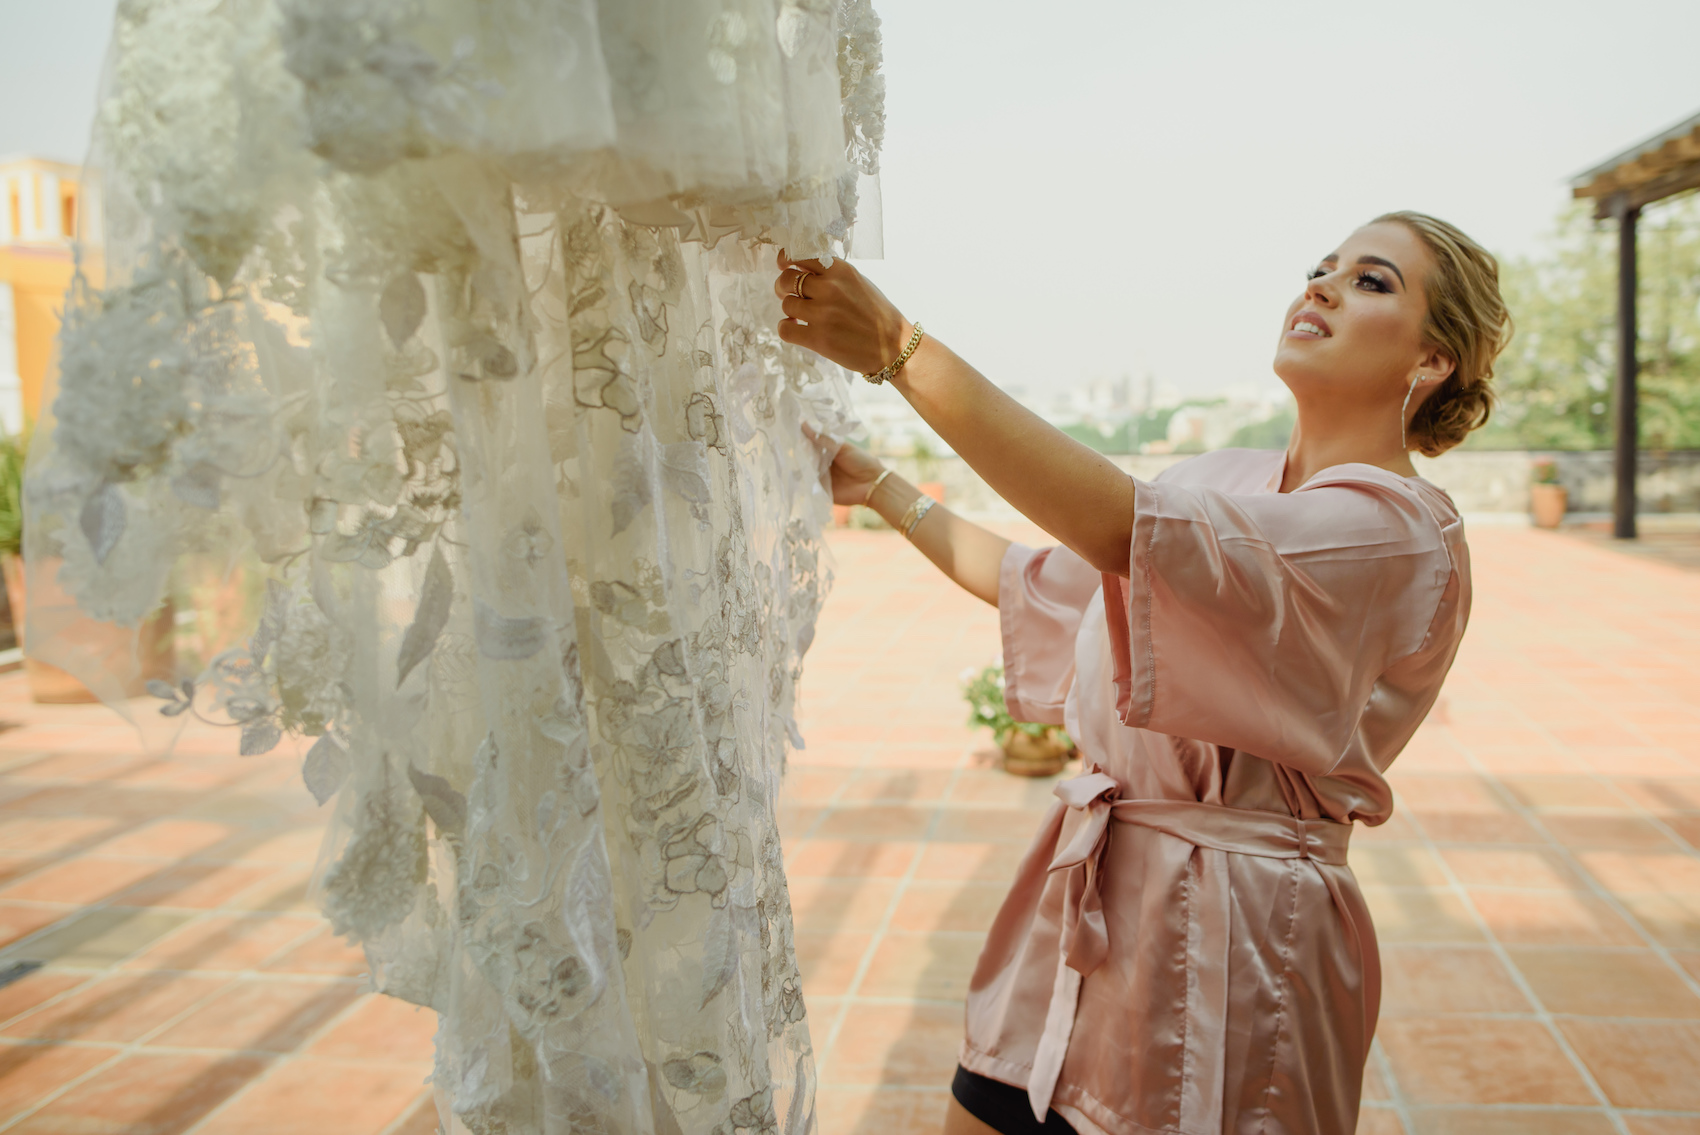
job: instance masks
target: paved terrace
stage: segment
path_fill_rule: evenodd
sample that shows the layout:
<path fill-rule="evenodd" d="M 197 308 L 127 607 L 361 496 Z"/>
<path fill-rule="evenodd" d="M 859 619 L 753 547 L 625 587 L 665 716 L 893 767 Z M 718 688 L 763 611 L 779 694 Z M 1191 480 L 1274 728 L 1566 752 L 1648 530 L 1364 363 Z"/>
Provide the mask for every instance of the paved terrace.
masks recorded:
<path fill-rule="evenodd" d="M 1351 855 L 1379 923 L 1387 974 L 1384 1011 L 1361 1131 L 1418 1135 L 1700 1134 L 1700 623 L 1700 574 L 1574 535 L 1485 527 L 1473 534 L 1478 593 L 1474 622 L 1444 699 L 1394 771 L 1401 811 L 1385 828 L 1359 832 Z M 0 679 L 0 780 L 0 944 L 0 972 L 20 958 L 46 963 L 0 989 L 0 1131 L 42 1135 L 425 1135 L 436 1127 L 422 1080 L 429 1068 L 431 1015 L 363 992 L 360 957 L 333 939 L 302 896 L 323 821 L 287 759 L 232 757 L 227 734 L 197 734 L 168 762 L 137 756 L 131 735 L 102 709 L 33 707 L 18 677 Z M 792 890 L 821 1075 L 822 1135 L 896 1135 L 936 1131 L 958 1042 L 964 984 L 1003 887 L 1048 798 L 1048 784 L 1015 780 L 992 768 L 987 738 L 965 729 L 956 676 L 997 653 L 995 613 L 945 585 L 891 532 L 836 533 L 840 574 L 806 679 L 808 750 L 795 759 L 784 803 Z"/>

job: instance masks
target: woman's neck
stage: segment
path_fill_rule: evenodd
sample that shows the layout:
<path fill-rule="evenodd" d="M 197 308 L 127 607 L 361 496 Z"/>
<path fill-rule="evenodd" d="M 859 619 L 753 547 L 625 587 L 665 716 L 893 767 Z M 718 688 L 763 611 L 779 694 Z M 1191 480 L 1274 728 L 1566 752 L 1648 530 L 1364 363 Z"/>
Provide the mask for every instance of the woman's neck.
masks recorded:
<path fill-rule="evenodd" d="M 1283 493 L 1299 488 L 1323 469 L 1347 463 L 1369 464 L 1403 476 L 1417 475 L 1409 453 L 1400 448 L 1397 436 L 1379 437 L 1386 430 L 1370 428 L 1373 423 L 1329 422 L 1327 428 L 1318 428 L 1313 421 L 1308 423 L 1302 406 L 1287 450 L 1285 468 L 1280 489 Z"/>

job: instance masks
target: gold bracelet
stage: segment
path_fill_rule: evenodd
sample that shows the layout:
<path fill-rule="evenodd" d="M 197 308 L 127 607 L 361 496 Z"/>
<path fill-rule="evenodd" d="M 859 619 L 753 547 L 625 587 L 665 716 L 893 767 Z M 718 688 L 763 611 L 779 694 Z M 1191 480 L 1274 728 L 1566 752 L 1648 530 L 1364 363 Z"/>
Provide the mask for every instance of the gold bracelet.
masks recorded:
<path fill-rule="evenodd" d="M 892 470 L 888 468 L 881 472 L 866 494 L 863 503 L 863 507 L 870 507 L 871 498 L 886 478 L 891 475 Z"/>
<path fill-rule="evenodd" d="M 901 532 L 906 539 L 911 539 L 916 528 L 936 502 L 932 497 L 922 494 L 914 500 L 901 518 L 898 527 Z"/>
<path fill-rule="evenodd" d="M 922 326 L 916 322 L 913 328 L 913 332 L 906 346 L 895 361 L 879 371 L 864 374 L 862 377 L 871 384 L 881 384 L 893 378 L 904 366 L 919 346 L 924 334 Z"/>

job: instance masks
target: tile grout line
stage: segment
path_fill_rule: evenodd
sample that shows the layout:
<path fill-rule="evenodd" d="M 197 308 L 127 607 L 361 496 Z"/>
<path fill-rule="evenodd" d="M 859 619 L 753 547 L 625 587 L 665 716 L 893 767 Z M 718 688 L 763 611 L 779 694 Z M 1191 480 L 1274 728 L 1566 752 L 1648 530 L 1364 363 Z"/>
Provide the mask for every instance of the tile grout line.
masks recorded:
<path fill-rule="evenodd" d="M 1412 1111 L 1384 1048 L 1379 1040 L 1372 1038 L 1371 1057 L 1387 1088 L 1393 1110 L 1399 1119 L 1404 1135 L 1418 1135 Z M 1360 1099 L 1360 1116 L 1362 1111 L 1362 1103 Z"/>
<path fill-rule="evenodd" d="M 892 896 L 835 1008 L 823 1039 L 816 1043 L 811 1032 L 811 1042 L 815 1043 L 817 1088 L 823 1084 L 830 1069 L 832 1055 L 855 996 L 906 889 L 924 853 L 928 837 L 938 824 L 939 808 L 935 806 L 922 839 L 914 850 L 909 865 L 893 891 Z M 866 766 L 866 752 L 834 792 L 830 802 L 808 827 L 810 831 L 817 830 L 827 816 L 837 811 L 837 802 L 852 779 Z M 912 615 L 888 633 L 874 657 L 889 653 L 904 633 L 918 621 L 918 615 Z M 869 661 L 857 669 L 850 681 L 851 686 L 858 683 L 861 675 L 872 671 L 875 662 Z"/>
<path fill-rule="evenodd" d="M 943 818 L 944 806 L 942 801 L 932 807 L 926 828 L 913 853 L 909 864 L 895 886 L 891 897 L 839 1001 L 826 1039 L 819 1051 L 817 1083 L 823 1081 L 830 1064 L 831 1056 L 853 1004 L 859 997 L 859 989 L 911 883 L 918 874 L 919 866 Z M 960 760 L 953 770 L 945 794 L 946 799 L 960 776 Z"/>
<path fill-rule="evenodd" d="M 437 1121 L 436 1130 L 438 1135 L 442 1135 L 444 1130 L 437 1108 L 436 1093 L 433 1089 L 422 1103 L 406 1109 L 393 1120 L 379 1131 L 379 1135 L 395 1135 L 417 1114 L 421 1107 L 428 1108 Z"/>
<path fill-rule="evenodd" d="M 271 916 L 297 913 L 289 910 L 266 911 L 229 906 L 269 883 L 271 876 L 261 876 L 230 895 L 224 902 L 212 907 L 175 907 L 167 903 L 152 903 L 142 906 L 125 906 L 117 901 L 128 892 L 162 872 L 154 871 L 93 902 L 74 904 L 78 909 L 64 917 L 0 947 L 0 958 L 28 958 L 28 949 L 31 944 L 53 932 L 78 924 L 97 912 L 122 909 L 141 914 L 156 911 L 190 911 L 190 918 L 161 937 L 198 923 L 212 916 Z M 93 852 L 85 849 L 69 857 L 58 859 L 11 882 L 23 882 L 39 874 Z M 273 875 L 280 874 L 299 863 L 267 863 L 259 865 L 274 868 Z M 179 859 L 162 864 L 162 869 L 194 863 L 193 859 Z M 0 900 L 22 903 L 43 903 L 51 900 L 6 899 L 0 895 Z M 225 866 L 244 865 L 242 860 L 207 865 Z"/>
<path fill-rule="evenodd" d="M 1523 803 L 1499 778 L 1482 764 L 1472 748 L 1454 737 L 1474 773 L 1486 780 L 1511 810 L 1542 835 L 1564 863 L 1579 875 L 1591 893 L 1624 919 L 1668 969 L 1696 996 L 1700 996 L 1700 982 L 1675 960 L 1667 948 L 1648 930 L 1639 917 L 1610 889 L 1601 884 L 1569 847 L 1556 838 L 1537 812 Z M 1517 710 L 1537 731 L 1548 732 L 1521 710 Z M 1549 738 L 1555 745 L 1560 743 L 1548 733 Z M 1605 787 L 1615 790 L 1607 781 Z M 1599 775 L 1590 773 L 1598 781 Z"/>
<path fill-rule="evenodd" d="M 122 1061 L 145 1051 L 146 1039 L 159 1034 L 205 1006 L 217 996 L 241 983 L 243 976 L 238 975 L 216 984 L 208 993 L 159 1025 L 140 1034 L 134 1040 L 116 1045 L 116 1050 L 111 1058 L 72 1078 L 0 1124 L 0 1131 L 10 1130 L 78 1087 Z M 148 971 L 124 971 L 120 967 L 144 953 L 157 943 L 158 939 L 141 945 L 127 954 L 117 958 L 106 969 L 93 971 L 89 980 L 69 989 L 9 1019 L 13 1020 L 60 1001 L 74 992 L 89 988 L 105 979 L 127 973 L 144 974 Z M 273 951 L 265 960 L 271 962 L 318 933 L 321 928 L 314 928 Z M 176 930 L 194 925 L 214 915 L 216 911 L 204 911 L 200 917 L 190 920 Z M 273 1065 L 281 1063 L 286 1054 L 274 1054 Z M 46 1048 L 59 1042 L 44 1039 L 38 1042 Z M 265 1079 L 271 1070 L 267 1071 L 250 1083 Z M 245 1085 L 232 1096 L 244 1094 L 249 1085 Z"/>
<path fill-rule="evenodd" d="M 10 1017 L 0 1019 L 0 1030 L 28 1014 L 57 1004 L 107 978 L 130 975 L 143 976 L 154 973 L 184 976 L 205 973 L 243 979 L 255 978 L 310 983 L 321 977 L 340 977 L 346 980 L 353 975 L 319 975 L 268 973 L 258 970 L 212 970 L 156 968 L 152 969 L 127 969 L 123 967 L 171 936 L 219 917 L 237 917 L 261 921 L 290 916 L 290 912 L 247 911 L 214 908 L 196 911 L 191 918 L 102 967 L 65 967 L 47 971 L 65 973 L 86 973 L 85 980 L 53 995 Z M 276 960 L 285 953 L 304 944 L 323 931 L 323 925 L 307 928 L 263 959 L 262 965 Z M 86 912 L 53 925 L 73 925 L 86 916 Z M 169 910 L 182 908 L 138 907 L 135 911 Z M 44 968 L 56 965 L 53 959 L 45 959 Z"/>
<path fill-rule="evenodd" d="M 817 1050 L 817 1084 L 823 1083 L 830 1069 L 833 1052 L 865 977 L 910 884 L 918 874 L 919 866 L 942 821 L 945 806 L 961 777 L 963 766 L 968 757 L 968 745 L 963 742 L 939 800 L 931 806 L 927 825 L 912 855 L 910 863 L 894 889 L 890 900 L 840 999 L 825 1039 Z M 886 639 L 888 648 L 920 620 L 922 612 L 916 612 Z M 857 766 L 857 771 L 867 767 L 863 762 Z M 854 773 L 843 782 L 848 784 Z"/>
<path fill-rule="evenodd" d="M 365 1003 L 362 997 L 356 997 L 351 1003 L 322 1023 L 318 1029 L 306 1035 L 292 1052 L 277 1054 L 261 1073 L 243 1084 L 194 1123 L 182 1131 L 179 1135 L 192 1135 L 212 1122 L 222 1113 L 236 1106 L 239 1101 L 278 1074 L 279 1070 L 293 1063 L 302 1053 L 352 1017 Z M 368 975 L 368 993 L 381 994 L 371 989 Z M 405 1110 L 398 1120 L 410 1113 Z"/>
<path fill-rule="evenodd" d="M 1563 1053 L 1599 1105 L 1607 1109 L 1608 1119 L 1617 1135 L 1632 1135 L 1594 1077 L 1553 1020 L 1551 1015 L 1505 947 L 1483 917 L 1451 865 L 1445 858 L 1413 810 L 1408 818 L 1416 829 L 1421 840 L 1448 880 L 1447 888 L 1461 901 L 1487 942 L 1490 949 L 1536 1012 L 1536 1018 Z M 1466 757 L 1473 757 L 1466 748 Z"/>

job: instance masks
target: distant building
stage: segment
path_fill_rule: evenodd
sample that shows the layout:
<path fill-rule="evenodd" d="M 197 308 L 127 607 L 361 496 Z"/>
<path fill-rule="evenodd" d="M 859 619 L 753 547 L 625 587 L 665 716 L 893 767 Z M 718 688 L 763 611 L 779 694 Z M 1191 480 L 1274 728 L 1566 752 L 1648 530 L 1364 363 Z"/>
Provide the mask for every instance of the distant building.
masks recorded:
<path fill-rule="evenodd" d="M 72 247 L 82 205 L 78 166 L 27 156 L 0 157 L 0 427 L 13 434 L 40 416 L 47 377 L 65 295 L 73 273 Z"/>

